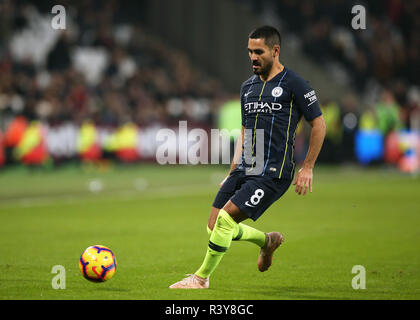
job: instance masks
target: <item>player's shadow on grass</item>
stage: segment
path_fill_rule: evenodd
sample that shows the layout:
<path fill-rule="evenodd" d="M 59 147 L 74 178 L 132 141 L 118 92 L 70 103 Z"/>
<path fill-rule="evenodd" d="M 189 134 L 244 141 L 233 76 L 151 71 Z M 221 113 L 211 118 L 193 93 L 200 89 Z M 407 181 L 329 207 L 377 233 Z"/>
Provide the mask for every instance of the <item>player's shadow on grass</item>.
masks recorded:
<path fill-rule="evenodd" d="M 36 282 L 43 283 L 43 281 L 42 280 L 30 279 L 3 279 L 1 280 L 0 281 L 0 285 L 3 282 Z"/>
<path fill-rule="evenodd" d="M 99 287 L 94 290 L 102 291 L 119 292 L 128 292 L 132 291 L 130 289 L 118 288 L 113 288 L 103 287 L 101 288 Z"/>
<path fill-rule="evenodd" d="M 256 295 L 266 295 L 268 299 L 277 299 L 281 300 L 286 299 L 321 300 L 332 300 L 330 299 L 339 300 L 351 300 L 355 297 L 351 297 L 344 294 L 343 290 L 337 289 L 334 290 L 334 294 L 331 294 L 331 289 L 324 295 L 319 295 L 320 291 L 325 290 L 320 288 L 293 287 L 289 286 L 288 287 L 274 286 L 260 285 L 262 286 L 253 286 Z M 249 293 L 252 294 L 253 290 L 249 288 Z"/>

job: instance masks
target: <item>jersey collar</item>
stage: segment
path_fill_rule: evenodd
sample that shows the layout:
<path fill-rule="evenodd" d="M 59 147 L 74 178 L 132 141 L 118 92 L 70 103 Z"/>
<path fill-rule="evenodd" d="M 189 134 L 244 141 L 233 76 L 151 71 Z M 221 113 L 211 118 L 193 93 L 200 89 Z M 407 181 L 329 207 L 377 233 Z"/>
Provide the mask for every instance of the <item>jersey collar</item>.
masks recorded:
<path fill-rule="evenodd" d="M 285 65 L 283 69 L 283 70 L 277 74 L 271 79 L 267 82 L 276 81 L 278 82 L 282 76 L 283 76 L 287 69 Z M 257 79 L 261 82 L 265 82 L 260 78 L 257 74 Z"/>

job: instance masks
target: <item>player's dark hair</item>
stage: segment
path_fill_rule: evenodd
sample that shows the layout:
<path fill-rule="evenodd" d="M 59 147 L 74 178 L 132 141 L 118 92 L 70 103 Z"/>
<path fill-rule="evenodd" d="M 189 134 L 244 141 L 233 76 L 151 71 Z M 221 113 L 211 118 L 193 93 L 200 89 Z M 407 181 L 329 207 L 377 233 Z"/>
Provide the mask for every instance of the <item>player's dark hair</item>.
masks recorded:
<path fill-rule="evenodd" d="M 266 25 L 258 28 L 254 30 L 249 34 L 249 38 L 252 39 L 257 39 L 261 38 L 265 40 L 265 44 L 269 47 L 271 48 L 275 45 L 279 45 L 281 48 L 281 36 L 279 31 L 275 28 L 271 26 Z"/>

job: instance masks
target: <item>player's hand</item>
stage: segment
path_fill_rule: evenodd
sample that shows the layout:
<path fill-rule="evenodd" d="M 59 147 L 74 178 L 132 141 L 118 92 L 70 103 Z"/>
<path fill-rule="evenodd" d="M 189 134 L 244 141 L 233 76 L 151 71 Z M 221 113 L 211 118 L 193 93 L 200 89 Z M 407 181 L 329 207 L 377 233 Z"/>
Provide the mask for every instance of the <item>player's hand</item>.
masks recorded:
<path fill-rule="evenodd" d="M 312 187 L 313 173 L 311 168 L 301 168 L 296 176 L 295 180 L 293 184 L 293 185 L 297 185 L 296 186 L 295 192 L 299 194 L 300 195 L 305 195 L 309 187 L 309 191 L 312 192 Z"/>

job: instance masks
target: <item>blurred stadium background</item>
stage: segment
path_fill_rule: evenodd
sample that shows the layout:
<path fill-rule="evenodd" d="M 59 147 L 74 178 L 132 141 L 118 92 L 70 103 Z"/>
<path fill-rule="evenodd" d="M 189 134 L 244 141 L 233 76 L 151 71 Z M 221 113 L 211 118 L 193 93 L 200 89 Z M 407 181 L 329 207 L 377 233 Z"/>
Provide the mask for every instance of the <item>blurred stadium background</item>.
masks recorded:
<path fill-rule="evenodd" d="M 251 71 L 246 50 L 247 35 L 251 29 L 263 23 L 277 26 L 283 34 L 282 61 L 309 79 L 321 102 L 328 129 L 327 138 L 318 162 L 371 164 L 386 163 L 408 172 L 417 172 L 419 168 L 420 91 L 419 84 L 419 4 L 415 1 L 371 1 L 364 3 L 367 10 L 367 30 L 352 30 L 351 25 L 353 1 L 249 1 L 163 1 L 6 1 L 1 3 L 0 90 L 0 166 L 5 167 L 18 163 L 29 165 L 56 165 L 70 160 L 97 161 L 108 159 L 124 162 L 153 161 L 156 150 L 156 130 L 163 127 L 178 127 L 178 120 L 187 120 L 190 128 L 239 128 L 238 91 L 242 82 L 250 76 Z M 56 3 L 66 7 L 66 30 L 54 30 L 51 26 L 52 8 Z M 303 127 L 296 136 L 297 162 L 303 159 L 307 144 L 307 136 Z"/>
<path fill-rule="evenodd" d="M 206 299 L 409 298 L 419 299 L 419 203 L 418 198 L 420 158 L 420 52 L 420 2 L 389 0 L 385 1 L 201 0 L 76 1 L 2 0 L 0 4 L 0 237 L 0 267 L 7 272 L 0 274 L 0 298 L 45 298 Z M 168 293 L 167 286 L 200 262 L 206 239 L 205 224 L 213 197 L 227 170 L 227 166 L 156 166 L 156 133 L 163 128 L 178 128 L 179 121 L 188 120 L 188 129 L 240 128 L 239 88 L 252 72 L 247 52 L 247 36 L 252 29 L 264 23 L 280 28 L 283 39 L 280 61 L 309 80 L 316 91 L 327 123 L 327 136 L 317 164 L 313 194 L 300 201 L 290 192 L 272 208 L 282 215 L 269 214 L 258 222 L 261 229 L 284 228 L 290 243 L 284 248 L 281 272 L 249 277 L 256 267 L 249 262 L 252 248 L 237 247 L 233 258 L 226 257 L 228 283 L 215 277 L 214 287 L 227 288 L 215 293 Z M 110 246 L 116 253 L 120 268 L 108 291 L 92 289 L 74 267 L 83 248 L 97 243 Z M 70 289 L 60 295 L 50 287 L 50 266 L 58 263 L 66 265 Z M 368 289 L 364 295 L 351 289 L 351 266 L 365 262 L 369 272 Z M 308 144 L 308 125 L 302 124 L 295 137 L 295 156 L 298 163 L 304 159 Z M 367 8 L 366 30 L 353 30 L 351 9 L 357 3 Z M 66 10 L 66 30 L 56 30 L 51 27 L 53 5 L 62 5 Z M 233 272 L 238 258 L 243 270 Z M 392 236 L 392 243 L 384 244 L 384 235 Z M 283 283 L 283 292 L 275 283 Z"/>

